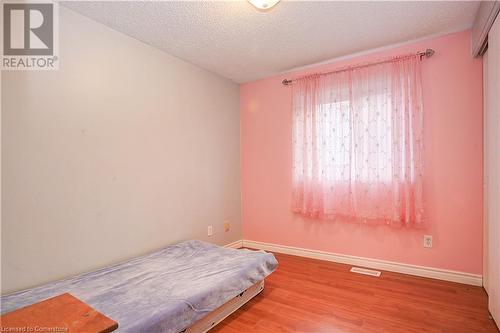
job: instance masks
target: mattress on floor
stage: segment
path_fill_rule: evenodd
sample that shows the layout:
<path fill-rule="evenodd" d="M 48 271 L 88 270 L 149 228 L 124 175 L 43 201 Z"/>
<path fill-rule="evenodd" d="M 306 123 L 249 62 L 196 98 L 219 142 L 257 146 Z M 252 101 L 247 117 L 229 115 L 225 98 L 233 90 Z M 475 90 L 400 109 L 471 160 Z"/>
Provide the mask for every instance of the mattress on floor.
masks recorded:
<path fill-rule="evenodd" d="M 62 293 L 69 292 L 91 306 L 119 323 L 117 332 L 146 333 L 167 332 L 178 333 L 273 272 L 278 265 L 274 255 L 262 251 L 240 250 L 220 247 L 199 241 L 191 240 L 167 247 L 159 251 L 115 265 L 67 279 L 50 283 L 39 287 L 3 296 L 0 299 L 2 314 Z"/>

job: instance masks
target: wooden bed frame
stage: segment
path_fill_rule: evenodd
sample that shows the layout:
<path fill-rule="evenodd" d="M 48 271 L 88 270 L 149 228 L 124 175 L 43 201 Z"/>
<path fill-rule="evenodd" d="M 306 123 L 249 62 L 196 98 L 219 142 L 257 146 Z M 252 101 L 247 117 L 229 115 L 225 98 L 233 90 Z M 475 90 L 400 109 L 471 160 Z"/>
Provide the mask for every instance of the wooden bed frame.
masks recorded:
<path fill-rule="evenodd" d="M 237 310 L 251 299 L 260 293 L 264 288 L 264 280 L 263 280 L 246 289 L 246 290 L 198 321 L 188 328 L 179 333 L 203 333 L 207 332 L 231 314 Z"/>

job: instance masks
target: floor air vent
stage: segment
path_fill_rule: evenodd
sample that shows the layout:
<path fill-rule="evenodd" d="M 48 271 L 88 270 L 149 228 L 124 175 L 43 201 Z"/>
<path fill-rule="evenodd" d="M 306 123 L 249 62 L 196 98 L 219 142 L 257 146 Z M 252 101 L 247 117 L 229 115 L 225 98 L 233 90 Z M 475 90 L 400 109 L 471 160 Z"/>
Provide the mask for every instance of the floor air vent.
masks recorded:
<path fill-rule="evenodd" d="M 367 275 L 378 277 L 380 277 L 381 273 L 380 271 L 373 270 L 357 267 L 352 267 L 350 271 L 355 273 Z"/>

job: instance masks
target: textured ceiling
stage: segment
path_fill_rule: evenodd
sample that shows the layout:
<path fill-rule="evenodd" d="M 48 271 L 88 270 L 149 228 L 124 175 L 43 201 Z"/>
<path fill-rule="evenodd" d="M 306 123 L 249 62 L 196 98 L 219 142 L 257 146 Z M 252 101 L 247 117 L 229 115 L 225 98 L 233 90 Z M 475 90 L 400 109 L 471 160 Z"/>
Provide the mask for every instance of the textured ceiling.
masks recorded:
<path fill-rule="evenodd" d="M 154 2 L 130 1 L 126 2 L 108 1 L 101 2 L 87 1 L 63 2 L 64 5 L 86 16 L 173 55 L 237 82 L 247 82 L 289 70 L 298 67 L 357 52 L 432 35 L 465 29 L 472 25 L 479 2 L 436 1 L 366 2 L 335 2 L 291 1 L 283 0 L 269 12 L 259 12 L 246 1 Z"/>

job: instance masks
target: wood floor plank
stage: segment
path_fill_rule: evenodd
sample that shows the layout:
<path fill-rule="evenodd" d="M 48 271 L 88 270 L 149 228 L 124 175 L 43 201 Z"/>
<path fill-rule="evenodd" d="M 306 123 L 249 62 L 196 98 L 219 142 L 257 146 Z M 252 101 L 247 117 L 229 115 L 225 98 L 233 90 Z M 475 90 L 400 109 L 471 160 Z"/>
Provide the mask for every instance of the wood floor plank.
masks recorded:
<path fill-rule="evenodd" d="M 236 332 L 275 333 L 348 333 L 380 332 L 397 333 L 405 332 L 458 333 L 492 333 L 499 332 L 487 309 L 487 296 L 483 288 L 456 283 L 418 277 L 383 271 L 380 278 L 348 272 L 352 266 L 281 254 L 275 254 L 279 262 L 279 268 L 267 279 L 264 291 L 253 299 L 214 328 L 209 333 L 232 333 Z"/>

